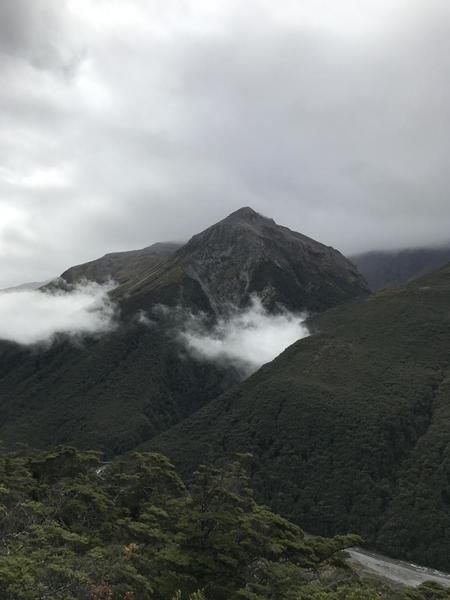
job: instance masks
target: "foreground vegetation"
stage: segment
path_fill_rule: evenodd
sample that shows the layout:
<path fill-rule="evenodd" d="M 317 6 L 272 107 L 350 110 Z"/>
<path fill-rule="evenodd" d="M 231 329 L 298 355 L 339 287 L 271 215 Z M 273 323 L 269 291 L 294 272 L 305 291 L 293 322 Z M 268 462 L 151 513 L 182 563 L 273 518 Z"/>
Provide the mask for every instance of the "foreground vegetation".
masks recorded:
<path fill-rule="evenodd" d="M 247 457 L 241 455 L 221 469 L 200 467 L 187 488 L 166 457 L 153 453 L 137 453 L 111 463 L 101 464 L 98 453 L 61 448 L 36 455 L 25 451 L 0 454 L 0 599 L 5 600 L 188 600 L 372 600 L 391 598 L 418 600 L 446 598 L 445 591 L 433 585 L 415 591 L 395 592 L 378 585 L 363 583 L 345 561 L 344 549 L 358 542 L 357 536 L 339 536 L 331 539 L 306 537 L 297 526 L 255 502 L 244 464 Z"/>

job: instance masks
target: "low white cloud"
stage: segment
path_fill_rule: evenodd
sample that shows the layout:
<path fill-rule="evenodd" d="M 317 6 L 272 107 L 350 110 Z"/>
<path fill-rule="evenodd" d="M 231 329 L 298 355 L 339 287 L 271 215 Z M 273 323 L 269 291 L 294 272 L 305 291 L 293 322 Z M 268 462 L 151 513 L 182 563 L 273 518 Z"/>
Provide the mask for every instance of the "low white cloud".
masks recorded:
<path fill-rule="evenodd" d="M 91 282 L 87 282 L 74 287 L 69 291 L 58 290 L 44 291 L 30 289 L 6 291 L 0 292 L 0 339 L 18 343 L 22 345 L 28 345 L 51 342 L 56 334 L 64 334 L 72 336 L 80 336 L 88 334 L 101 334 L 110 331 L 114 326 L 115 307 L 109 298 L 108 292 L 112 289 L 112 284 L 102 285 Z"/>
<path fill-rule="evenodd" d="M 254 372 L 264 364 L 274 359 L 285 349 L 296 341 L 309 335 L 308 330 L 304 322 L 306 316 L 284 311 L 278 314 L 270 314 L 264 308 L 259 299 L 253 298 L 251 306 L 242 310 L 234 310 L 228 318 L 222 318 L 210 329 L 206 324 L 204 318 L 198 317 L 190 317 L 180 336 L 187 349 L 194 355 L 205 360 L 231 365 L 238 369 L 242 375 L 246 376 Z"/>

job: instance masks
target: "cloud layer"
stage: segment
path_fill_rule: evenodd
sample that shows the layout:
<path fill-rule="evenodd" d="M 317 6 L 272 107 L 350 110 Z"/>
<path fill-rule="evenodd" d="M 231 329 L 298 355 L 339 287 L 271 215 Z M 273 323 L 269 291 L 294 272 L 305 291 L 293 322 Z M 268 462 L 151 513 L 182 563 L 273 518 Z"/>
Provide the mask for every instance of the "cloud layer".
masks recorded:
<path fill-rule="evenodd" d="M 185 325 L 180 337 L 187 348 L 192 354 L 202 359 L 234 366 L 244 377 L 254 372 L 264 364 L 271 361 L 288 347 L 296 341 L 309 335 L 308 330 L 304 323 L 305 317 L 288 312 L 284 312 L 275 315 L 267 313 L 258 299 L 254 298 L 251 306 L 244 310 L 235 310 L 229 317 L 221 319 L 212 329 L 208 328 L 204 321 L 200 318 L 191 317 Z"/>
<path fill-rule="evenodd" d="M 71 292 L 44 292 L 36 290 L 14 290 L 0 293 L 0 339 L 26 345 L 51 342 L 56 334 L 64 334 L 77 337 L 89 334 L 101 334 L 109 332 L 114 326 L 114 318 L 115 310 L 107 295 L 112 286 L 90 283 L 76 287 Z"/>
<path fill-rule="evenodd" d="M 267 0 L 16 0 L 0 4 L 0 287 L 28 281 L 45 280 L 76 264 L 114 250 L 130 249 L 167 239 L 182 240 L 239 207 L 246 204 L 297 230 L 347 252 L 449 241 L 450 218 L 448 158 L 450 154 L 450 4 L 445 0 L 289 0 L 279 3 Z"/>

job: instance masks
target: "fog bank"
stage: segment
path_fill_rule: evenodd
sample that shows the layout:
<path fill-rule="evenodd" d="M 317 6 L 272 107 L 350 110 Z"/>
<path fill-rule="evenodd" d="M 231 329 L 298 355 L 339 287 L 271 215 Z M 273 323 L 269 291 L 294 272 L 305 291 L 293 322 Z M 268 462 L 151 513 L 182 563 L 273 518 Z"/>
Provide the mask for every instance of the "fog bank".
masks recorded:
<path fill-rule="evenodd" d="M 180 336 L 188 351 L 199 358 L 233 366 L 244 376 L 250 375 L 264 364 L 273 360 L 285 349 L 296 341 L 309 335 L 308 329 L 304 323 L 306 316 L 284 311 L 278 314 L 270 314 L 264 308 L 259 299 L 254 298 L 250 307 L 242 310 L 234 310 L 230 317 L 220 319 L 212 329 L 207 327 L 204 320 L 199 317 L 190 317 L 185 326 Z"/>
<path fill-rule="evenodd" d="M 0 339 L 27 345 L 51 342 L 57 334 L 64 334 L 72 336 L 106 333 L 114 327 L 114 318 L 115 308 L 109 298 L 108 293 L 112 288 L 112 284 L 102 285 L 90 282 L 75 287 L 70 291 L 60 291 L 21 290 L 5 291 L 0 293 Z"/>

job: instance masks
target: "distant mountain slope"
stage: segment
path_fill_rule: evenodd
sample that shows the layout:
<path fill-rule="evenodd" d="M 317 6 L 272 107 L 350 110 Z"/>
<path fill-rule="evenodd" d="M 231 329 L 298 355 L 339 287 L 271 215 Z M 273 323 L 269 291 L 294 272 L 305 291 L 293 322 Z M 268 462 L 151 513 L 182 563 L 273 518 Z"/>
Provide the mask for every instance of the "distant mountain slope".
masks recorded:
<path fill-rule="evenodd" d="M 25 283 L 18 285 L 6 288 L 0 289 L 0 292 L 8 292 L 26 291 L 35 290 L 50 283 L 50 281 L 45 281 L 47 282 L 33 282 Z"/>
<path fill-rule="evenodd" d="M 224 389 L 237 381 L 237 374 L 233 369 L 202 363 L 185 354 L 176 336 L 178 324 L 170 312 L 155 311 L 155 306 L 182 307 L 193 313 L 205 312 L 213 319 L 215 314 L 225 312 L 230 304 L 245 305 L 254 291 L 261 296 L 267 308 L 272 309 L 279 303 L 294 309 L 319 310 L 368 293 L 362 278 L 351 263 L 335 250 L 282 227 L 246 207 L 195 237 L 175 253 L 176 245 L 152 246 L 140 251 L 107 255 L 101 259 L 68 270 L 61 277 L 70 284 L 87 277 L 100 282 L 112 278 L 121 284 L 111 293 L 120 313 L 118 329 L 105 337 L 85 339 L 82 344 L 64 340 L 48 348 L 27 348 L 0 342 L 0 436 L 6 443 L 25 442 L 38 446 L 69 442 L 85 447 L 100 447 L 109 452 L 122 452 L 168 428 L 220 394 Z"/>
<path fill-rule="evenodd" d="M 187 474 L 208 456 L 213 460 L 229 456 L 235 452 L 250 452 L 254 454 L 253 478 L 261 500 L 300 523 L 306 530 L 326 535 L 337 532 L 354 531 L 361 533 L 368 542 L 390 554 L 447 569 L 450 550 L 450 265 L 406 287 L 384 291 L 328 311 L 309 322 L 315 334 L 298 342 L 235 389 L 226 393 L 171 430 L 153 440 L 151 446 L 169 455 Z"/>
<path fill-rule="evenodd" d="M 101 258 L 70 268 L 60 276 L 69 283 L 74 283 L 83 279 L 102 283 L 111 279 L 121 284 L 137 277 L 151 265 L 156 265 L 164 262 L 178 250 L 182 244 L 169 242 L 157 243 L 145 248 L 139 250 L 122 252 L 110 253 Z"/>
<path fill-rule="evenodd" d="M 396 251 L 374 251 L 354 256 L 350 258 L 365 278 L 371 290 L 375 291 L 388 287 L 395 287 L 413 280 L 446 265 L 450 260 L 450 246 L 446 247 L 407 249 Z"/>

